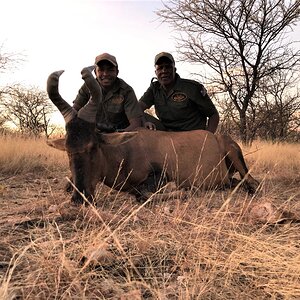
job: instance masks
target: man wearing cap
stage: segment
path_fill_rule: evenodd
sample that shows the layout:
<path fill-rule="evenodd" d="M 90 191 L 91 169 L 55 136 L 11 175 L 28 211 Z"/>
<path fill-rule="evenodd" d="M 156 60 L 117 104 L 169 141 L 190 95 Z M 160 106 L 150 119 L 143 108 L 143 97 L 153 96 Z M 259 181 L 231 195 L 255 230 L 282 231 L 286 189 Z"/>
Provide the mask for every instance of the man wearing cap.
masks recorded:
<path fill-rule="evenodd" d="M 96 78 L 102 89 L 103 99 L 98 108 L 97 116 L 96 120 L 97 124 L 97 128 L 103 131 L 116 131 L 114 130 L 130 131 L 142 126 L 142 112 L 137 100 L 135 93 L 132 87 L 128 85 L 125 81 L 117 77 L 119 72 L 117 62 L 115 56 L 105 53 L 96 56 L 95 63 L 96 68 L 95 70 Z M 77 110 L 77 111 L 87 103 L 90 97 L 90 93 L 85 83 L 83 84 L 79 91 L 77 96 L 73 103 L 73 108 Z"/>
<path fill-rule="evenodd" d="M 208 95 L 204 86 L 196 81 L 181 78 L 176 72 L 174 57 L 169 52 L 161 52 L 155 56 L 154 67 L 155 65 L 155 73 L 157 77 L 157 81 L 152 80 L 151 84 L 139 101 L 139 103 L 143 111 L 154 105 L 156 114 L 161 124 L 158 123 L 158 120 L 145 114 L 144 122 L 144 126 L 150 129 L 155 129 L 173 131 L 184 131 L 200 129 L 204 129 L 215 133 L 219 122 L 219 115 L 215 106 Z"/>

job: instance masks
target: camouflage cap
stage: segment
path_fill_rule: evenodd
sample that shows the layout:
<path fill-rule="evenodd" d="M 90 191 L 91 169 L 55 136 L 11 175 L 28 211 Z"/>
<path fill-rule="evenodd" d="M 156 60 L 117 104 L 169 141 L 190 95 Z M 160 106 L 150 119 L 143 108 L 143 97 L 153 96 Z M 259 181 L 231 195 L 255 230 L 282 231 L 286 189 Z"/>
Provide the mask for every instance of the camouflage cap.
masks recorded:
<path fill-rule="evenodd" d="M 161 52 L 155 56 L 154 64 L 155 66 L 160 58 L 164 57 L 168 58 L 175 66 L 175 61 L 173 57 L 170 53 L 166 52 Z"/>
<path fill-rule="evenodd" d="M 117 61 L 115 56 L 112 55 L 107 53 L 103 53 L 99 55 L 95 58 L 95 64 L 97 65 L 100 61 L 104 61 L 104 60 L 108 61 L 114 65 L 114 66 L 118 67 Z"/>

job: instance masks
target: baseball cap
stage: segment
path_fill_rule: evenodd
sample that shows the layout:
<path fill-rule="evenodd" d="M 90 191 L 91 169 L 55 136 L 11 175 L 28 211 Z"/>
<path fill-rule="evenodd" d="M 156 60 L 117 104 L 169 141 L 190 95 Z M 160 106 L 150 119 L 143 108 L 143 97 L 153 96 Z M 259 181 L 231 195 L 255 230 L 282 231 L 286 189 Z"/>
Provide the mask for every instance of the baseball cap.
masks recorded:
<path fill-rule="evenodd" d="M 95 64 L 97 64 L 101 61 L 105 60 L 110 62 L 111 63 L 115 66 L 117 67 L 118 66 L 115 56 L 112 55 L 107 53 L 105 53 L 98 55 L 95 59 Z"/>
<path fill-rule="evenodd" d="M 170 53 L 166 52 L 161 52 L 155 56 L 154 64 L 155 66 L 160 58 L 164 57 L 168 58 L 175 66 L 175 61 L 173 57 Z"/>

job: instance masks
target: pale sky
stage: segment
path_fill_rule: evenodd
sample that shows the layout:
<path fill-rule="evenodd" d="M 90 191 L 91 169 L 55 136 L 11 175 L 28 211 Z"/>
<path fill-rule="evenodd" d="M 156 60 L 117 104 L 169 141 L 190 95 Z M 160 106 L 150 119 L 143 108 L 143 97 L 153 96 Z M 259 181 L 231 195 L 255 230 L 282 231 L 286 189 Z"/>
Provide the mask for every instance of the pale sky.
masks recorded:
<path fill-rule="evenodd" d="M 60 91 L 63 98 L 71 104 L 83 82 L 80 73 L 82 68 L 93 64 L 95 57 L 103 52 L 107 52 L 116 56 L 119 66 L 119 77 L 123 79 L 134 88 L 139 99 L 150 84 L 151 79 L 154 75 L 154 56 L 161 51 L 167 51 L 172 53 L 176 60 L 175 42 L 172 36 L 172 29 L 166 24 L 161 25 L 154 11 L 162 7 L 161 1 L 148 1 L 144 0 L 134 1 L 75 0 L 8 0 L 1 1 L 0 36 L 0 42 L 3 46 L 2 51 L 9 53 L 21 53 L 24 57 L 24 61 L 17 64 L 18 68 L 0 75 L 0 85 L 2 86 L 8 83 L 20 83 L 26 86 L 36 86 L 45 90 L 48 75 L 54 71 L 62 69 L 66 71 L 60 78 Z M 187 75 L 186 71 L 181 76 Z M 180 71 L 178 63 L 177 68 Z"/>
<path fill-rule="evenodd" d="M 2 43 L 2 52 L 23 54 L 25 60 L 17 64 L 15 69 L 0 75 L 0 86 L 13 83 L 19 83 L 26 86 L 34 86 L 45 90 L 47 78 L 51 72 L 62 69 L 66 72 L 61 76 L 60 85 L 60 91 L 63 98 L 71 104 L 83 82 L 80 73 L 82 68 L 93 64 L 95 57 L 103 52 L 107 52 L 116 56 L 119 66 L 119 77 L 123 79 L 134 88 L 138 98 L 142 96 L 154 75 L 154 56 L 161 51 L 171 52 L 176 60 L 175 42 L 171 28 L 166 24 L 161 24 L 154 12 L 163 7 L 160 0 L 149 1 L 145 0 L 118 1 L 92 0 L 5 0 L 1 2 L 0 35 L 0 46 Z M 176 63 L 178 73 L 183 77 L 191 78 L 190 73 L 195 71 L 192 65 Z M 61 117 L 59 122 L 64 122 Z"/>

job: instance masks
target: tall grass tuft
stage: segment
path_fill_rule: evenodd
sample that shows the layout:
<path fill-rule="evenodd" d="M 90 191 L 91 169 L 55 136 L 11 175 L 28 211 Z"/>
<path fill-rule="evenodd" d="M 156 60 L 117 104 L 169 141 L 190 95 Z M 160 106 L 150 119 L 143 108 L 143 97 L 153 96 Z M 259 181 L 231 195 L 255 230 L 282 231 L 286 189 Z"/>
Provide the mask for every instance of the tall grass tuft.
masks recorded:
<path fill-rule="evenodd" d="M 53 170 L 64 169 L 68 166 L 66 153 L 50 148 L 46 143 L 45 139 L 41 138 L 25 138 L 21 136 L 0 135 L 0 142 L 1 146 L 0 155 L 0 172 L 4 174 L 17 174 L 29 172 L 37 172 L 41 173 L 48 170 L 53 171 Z"/>

